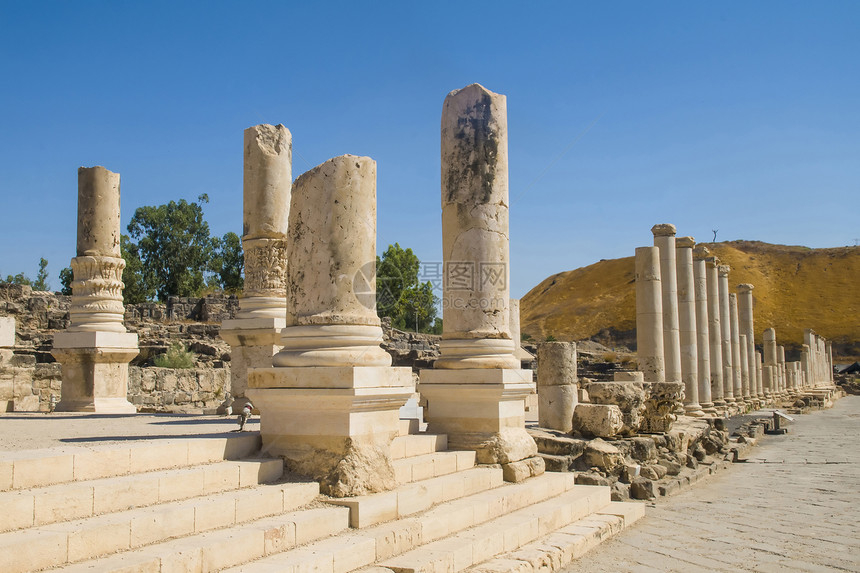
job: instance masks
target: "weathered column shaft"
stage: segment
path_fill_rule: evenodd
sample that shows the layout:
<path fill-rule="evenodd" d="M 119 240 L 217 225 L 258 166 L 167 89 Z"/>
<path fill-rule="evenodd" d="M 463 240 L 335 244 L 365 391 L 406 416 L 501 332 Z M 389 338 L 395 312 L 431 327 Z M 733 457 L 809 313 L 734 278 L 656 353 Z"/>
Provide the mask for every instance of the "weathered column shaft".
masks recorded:
<path fill-rule="evenodd" d="M 748 356 L 745 351 L 747 344 L 746 334 L 739 334 L 739 354 L 741 369 L 741 380 L 742 384 L 741 389 L 742 395 L 746 401 L 750 400 L 749 395 L 750 367 Z"/>
<path fill-rule="evenodd" d="M 755 361 L 756 383 L 756 394 L 758 398 L 763 399 L 765 395 L 764 393 L 762 373 L 762 355 L 760 351 L 755 351 Z"/>
<path fill-rule="evenodd" d="M 802 386 L 806 387 L 810 386 L 810 382 L 812 379 L 812 373 L 810 367 L 811 366 L 810 359 L 810 352 L 808 344 L 803 344 L 801 351 L 801 368 L 803 376 L 803 382 Z"/>
<path fill-rule="evenodd" d="M 567 433 L 571 432 L 574 410 L 577 404 L 577 363 L 576 344 L 572 342 L 545 342 L 538 345 L 537 360 L 537 373 L 539 426 Z"/>
<path fill-rule="evenodd" d="M 736 402 L 743 402 L 742 374 L 741 353 L 739 325 L 737 303 L 737 298 L 735 293 L 729 293 L 730 322 L 732 361 L 733 393 Z"/>
<path fill-rule="evenodd" d="M 652 227 L 652 232 L 654 236 L 654 246 L 659 247 L 662 295 L 663 329 L 665 376 L 667 382 L 682 382 L 682 376 L 678 300 L 678 291 L 675 240 L 676 226 L 669 224 L 659 224 Z"/>
<path fill-rule="evenodd" d="M 726 404 L 724 392 L 723 369 L 722 333 L 721 320 L 721 309 L 718 271 L 719 261 L 716 257 L 710 256 L 705 259 L 708 294 L 707 298 L 708 308 L 708 335 L 709 339 L 710 377 L 711 394 L 715 407 L 724 408 Z"/>
<path fill-rule="evenodd" d="M 729 304 L 728 274 L 730 269 L 727 265 L 720 265 L 718 269 L 719 277 L 719 291 L 721 336 L 723 383 L 724 401 L 731 403 L 735 401 L 734 388 L 734 369 L 732 335 L 732 315 Z"/>
<path fill-rule="evenodd" d="M 694 260 L 693 264 L 696 313 L 698 387 L 700 405 L 706 413 L 715 413 L 711 389 L 710 346 L 708 306 L 707 269 L 705 260 L 709 254 L 707 249 L 701 245 L 694 247 Z"/>
<path fill-rule="evenodd" d="M 682 373 L 682 379 L 685 389 L 685 396 L 684 401 L 685 411 L 690 415 L 702 415 L 703 411 L 699 403 L 698 380 L 698 352 L 696 324 L 696 296 L 693 263 L 693 249 L 695 242 L 692 237 L 680 237 L 675 240 L 676 252 L 677 290 L 678 304 L 680 350 Z"/>
<path fill-rule="evenodd" d="M 779 345 L 777 348 L 777 365 L 781 391 L 784 393 L 786 392 L 788 388 L 786 382 L 786 372 L 785 351 L 783 346 Z"/>
<path fill-rule="evenodd" d="M 828 382 L 833 383 L 834 379 L 833 359 L 832 342 L 828 340 L 825 344 L 825 348 L 827 368 L 827 374 L 826 378 Z"/>
<path fill-rule="evenodd" d="M 746 335 L 746 347 L 740 350 L 747 353 L 747 362 L 749 367 L 747 385 L 745 388 L 744 398 L 747 399 L 758 397 L 755 379 L 755 371 L 754 367 L 755 361 L 754 320 L 753 285 L 744 283 L 737 286 L 738 299 L 739 327 L 741 333 Z"/>
<path fill-rule="evenodd" d="M 507 120 L 505 95 L 492 93 L 476 83 L 447 95 L 443 107 L 441 135 L 443 260 L 444 266 L 443 297 L 443 335 L 435 368 L 450 369 L 479 368 L 519 368 L 520 364 L 513 356 L 514 347 L 509 326 L 509 212 Z"/>
<path fill-rule="evenodd" d="M 662 295 L 659 253 L 658 247 L 638 247 L 635 252 L 635 271 L 637 334 L 637 356 L 639 368 L 643 373 L 646 382 L 665 382 L 663 328 Z"/>
<path fill-rule="evenodd" d="M 245 270 L 244 290 L 237 318 L 274 317 L 285 318 L 286 290 L 285 286 L 287 261 L 286 242 L 292 181 L 291 162 L 292 141 L 290 132 L 282 125 L 262 124 L 245 129 L 244 136 L 243 220 L 243 242 Z"/>

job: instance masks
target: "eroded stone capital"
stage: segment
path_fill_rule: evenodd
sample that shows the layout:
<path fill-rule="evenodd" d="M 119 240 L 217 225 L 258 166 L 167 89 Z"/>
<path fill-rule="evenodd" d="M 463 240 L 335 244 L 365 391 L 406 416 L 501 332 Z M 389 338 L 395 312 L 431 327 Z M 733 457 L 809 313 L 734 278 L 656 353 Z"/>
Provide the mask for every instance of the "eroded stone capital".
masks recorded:
<path fill-rule="evenodd" d="M 743 294 L 751 292 L 754 288 L 754 285 L 748 283 L 745 283 L 737 285 L 737 289 L 740 294 Z"/>
<path fill-rule="evenodd" d="M 710 250 L 702 244 L 697 244 L 693 249 L 693 255 L 696 260 L 703 260 L 707 261 L 710 256 Z"/>
<path fill-rule="evenodd" d="M 731 269 L 732 268 L 728 265 L 718 265 L 718 270 L 720 277 L 727 277 Z"/>
<path fill-rule="evenodd" d="M 689 236 L 682 237 L 676 237 L 675 244 L 676 248 L 693 248 L 696 243 L 694 238 Z"/>
<path fill-rule="evenodd" d="M 658 224 L 654 225 L 651 229 L 652 234 L 656 237 L 659 236 L 675 236 L 676 232 L 676 227 L 672 224 L 665 223 L 663 224 Z"/>

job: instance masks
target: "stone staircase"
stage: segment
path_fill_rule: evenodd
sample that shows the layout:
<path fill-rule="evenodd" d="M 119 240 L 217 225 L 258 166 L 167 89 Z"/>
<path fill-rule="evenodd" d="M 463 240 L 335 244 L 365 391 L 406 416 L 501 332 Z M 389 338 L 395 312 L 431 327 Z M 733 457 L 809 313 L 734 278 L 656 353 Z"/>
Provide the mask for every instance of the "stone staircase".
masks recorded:
<path fill-rule="evenodd" d="M 0 498 L 6 511 L 0 514 L 0 571 L 7 573 L 44 570 L 76 572 L 204 572 L 393 571 L 397 572 L 557 570 L 605 538 L 631 524 L 643 514 L 643 505 L 611 502 L 609 488 L 574 484 L 572 474 L 548 473 L 516 484 L 504 483 L 501 468 L 476 466 L 474 452 L 446 451 L 446 437 L 410 432 L 410 421 L 403 421 L 400 435 L 392 444 L 397 490 L 343 500 L 321 496 L 317 482 L 285 481 L 282 460 L 255 458 L 260 449 L 259 435 L 247 433 L 225 438 L 174 439 L 107 448 L 0 454 Z"/>

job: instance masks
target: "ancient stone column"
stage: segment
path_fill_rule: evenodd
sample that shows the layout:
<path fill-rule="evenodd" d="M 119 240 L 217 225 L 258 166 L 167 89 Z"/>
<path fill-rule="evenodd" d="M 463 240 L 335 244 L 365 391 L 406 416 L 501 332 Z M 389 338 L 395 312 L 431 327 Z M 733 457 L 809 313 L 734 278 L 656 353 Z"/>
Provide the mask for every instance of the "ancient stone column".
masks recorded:
<path fill-rule="evenodd" d="M 731 342 L 732 358 L 733 394 L 735 402 L 743 402 L 742 373 L 741 353 L 739 324 L 737 304 L 737 297 L 735 293 L 729 293 L 730 323 Z"/>
<path fill-rule="evenodd" d="M 746 334 L 739 334 L 739 354 L 741 369 L 741 379 L 742 383 L 741 390 L 745 402 L 750 402 L 749 394 L 750 366 L 747 353 L 744 351 L 747 345 Z"/>
<path fill-rule="evenodd" d="M 280 338 L 286 319 L 286 239 L 292 179 L 291 172 L 291 133 L 282 125 L 263 124 L 247 128 L 244 133 L 243 217 L 244 285 L 239 311 L 234 319 L 222 321 L 221 335 L 231 346 L 231 393 L 238 403 L 233 409 L 241 408 L 247 386 L 247 369 L 272 366 L 272 358 L 280 348 Z"/>
<path fill-rule="evenodd" d="M 771 368 L 770 377 L 764 380 L 764 389 L 765 393 L 768 398 L 774 396 L 778 393 L 777 378 L 775 370 L 778 363 L 778 356 L 775 331 L 772 327 L 764 330 L 763 335 L 763 355 L 764 365 Z"/>
<path fill-rule="evenodd" d="M 706 259 L 709 254 L 708 249 L 702 245 L 698 245 L 693 250 L 694 259 L 693 264 L 696 313 L 698 388 L 699 402 L 705 414 L 716 414 L 711 391 L 710 346 L 708 306 L 707 273 Z"/>
<path fill-rule="evenodd" d="M 763 381 L 762 374 L 762 355 L 760 351 L 755 351 L 754 356 L 755 356 L 756 390 L 756 397 L 760 400 L 764 399 Z"/>
<path fill-rule="evenodd" d="M 802 386 L 805 388 L 810 386 L 810 382 L 812 378 L 810 355 L 809 344 L 803 344 L 801 348 L 801 361 L 800 359 L 803 381 Z"/>
<path fill-rule="evenodd" d="M 731 268 L 725 264 L 718 267 L 719 283 L 720 319 L 723 375 L 723 392 L 724 400 L 730 404 L 736 401 L 734 390 L 734 371 L 732 327 L 731 312 L 729 302 L 728 274 Z"/>
<path fill-rule="evenodd" d="M 419 390 L 428 403 L 429 431 L 447 434 L 450 448 L 476 450 L 478 463 L 501 463 L 508 481 L 517 481 L 544 471 L 533 440 L 525 430 L 524 399 L 532 390 L 531 372 L 520 370 L 520 362 L 515 356 L 509 321 L 509 214 L 507 122 L 505 95 L 492 93 L 477 83 L 449 93 L 444 102 L 441 125 L 441 160 L 443 256 L 443 335 L 434 369 L 421 371 Z"/>
<path fill-rule="evenodd" d="M 681 358 L 682 378 L 685 388 L 684 408 L 687 415 L 696 416 L 705 415 L 699 402 L 698 381 L 698 350 L 696 312 L 696 298 L 693 261 L 693 249 L 695 242 L 692 237 L 680 237 L 675 240 L 676 251 L 677 291 L 679 323 L 680 354 Z"/>
<path fill-rule="evenodd" d="M 752 284 L 744 284 L 737 285 L 739 321 L 739 328 L 741 333 L 746 335 L 746 346 L 740 350 L 747 353 L 748 375 L 747 384 L 744 388 L 744 400 L 750 400 L 758 397 L 756 388 L 755 373 L 755 352 L 754 329 L 753 298 L 752 291 L 754 287 Z"/>
<path fill-rule="evenodd" d="M 637 357 L 639 369 L 643 374 L 644 381 L 652 383 L 665 382 L 663 331 L 662 294 L 659 258 L 659 249 L 655 247 L 638 247 L 635 252 L 635 271 L 637 334 Z"/>
<path fill-rule="evenodd" d="M 770 401 L 775 394 L 775 383 L 773 367 L 769 365 L 763 364 L 762 371 L 763 385 L 768 401 Z"/>
<path fill-rule="evenodd" d="M 834 381 L 833 355 L 832 348 L 832 342 L 828 340 L 825 344 L 825 349 L 827 369 L 827 374 L 826 378 L 831 385 Z"/>
<path fill-rule="evenodd" d="M 572 429 L 573 412 L 577 404 L 577 365 L 576 344 L 572 342 L 556 342 L 542 342 L 538 345 L 537 362 L 537 374 L 539 426 L 569 433 Z"/>
<path fill-rule="evenodd" d="M 665 373 L 667 382 L 682 382 L 681 350 L 678 303 L 678 290 L 675 241 L 676 227 L 671 224 L 657 224 L 651 230 L 654 236 L 654 245 L 660 249 L 660 264 L 662 292 L 663 327 Z"/>
<path fill-rule="evenodd" d="M 514 344 L 514 356 L 521 362 L 525 361 L 529 362 L 533 361 L 535 357 L 523 348 L 521 342 L 520 315 L 520 300 L 511 298 L 509 302 L 510 306 L 510 327 L 512 340 Z"/>
<path fill-rule="evenodd" d="M 261 432 L 264 453 L 283 457 L 290 470 L 320 480 L 323 492 L 339 498 L 396 488 L 390 445 L 399 430 L 399 410 L 415 392 L 410 367 L 392 368 L 390 356 L 380 347 L 382 332 L 375 307 L 376 211 L 376 164 L 371 158 L 346 155 L 331 159 L 297 178 L 292 190 L 287 239 L 286 326 L 282 332 L 281 349 L 273 358 L 273 367 L 249 369 L 247 395 L 261 412 Z"/>
<path fill-rule="evenodd" d="M 780 381 L 781 390 L 783 395 L 788 395 L 788 387 L 786 383 L 786 370 L 785 351 L 784 346 L 780 345 L 777 348 L 778 374 Z"/>
<path fill-rule="evenodd" d="M 816 358 L 816 344 L 814 332 L 810 329 L 804 329 L 803 334 L 803 345 L 807 347 L 809 352 L 808 361 L 808 371 L 807 376 L 810 386 L 814 386 L 817 379 L 816 364 L 815 360 Z"/>
<path fill-rule="evenodd" d="M 706 268 L 707 288 L 709 353 L 710 363 L 710 379 L 711 395 L 715 408 L 719 411 L 723 411 L 726 406 L 724 390 L 721 309 L 718 270 L 720 260 L 713 256 L 705 258 Z"/>
<path fill-rule="evenodd" d="M 128 362 L 139 353 L 137 334 L 127 333 L 123 323 L 124 310 L 122 272 L 125 266 L 120 249 L 120 175 L 98 166 L 78 169 L 78 201 L 77 256 L 71 260 L 73 275 L 69 329 L 55 334 L 52 354 L 62 366 L 62 380 L 61 400 L 56 407 L 57 411 L 83 411 L 103 413 L 134 413 L 137 409 L 127 400 L 128 382 Z"/>

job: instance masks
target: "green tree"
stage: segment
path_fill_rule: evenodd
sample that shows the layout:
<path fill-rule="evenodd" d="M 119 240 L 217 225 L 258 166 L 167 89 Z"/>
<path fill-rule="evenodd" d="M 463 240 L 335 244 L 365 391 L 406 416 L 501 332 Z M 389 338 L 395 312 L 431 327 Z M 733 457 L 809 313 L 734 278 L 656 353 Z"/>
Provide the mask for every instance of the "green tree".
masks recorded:
<path fill-rule="evenodd" d="M 7 275 L 5 282 L 18 285 L 32 285 L 32 280 L 22 273 L 19 273 L 15 275 Z"/>
<path fill-rule="evenodd" d="M 73 270 L 69 267 L 65 267 L 60 270 L 59 277 L 60 282 L 62 286 L 60 292 L 64 295 L 72 295 L 73 293 L 71 284 L 73 280 Z"/>
<path fill-rule="evenodd" d="M 125 304 L 134 304 L 151 301 L 155 298 L 156 291 L 152 275 L 147 273 L 139 254 L 138 245 L 134 244 L 127 235 L 121 235 L 120 247 L 122 257 L 125 261 L 126 265 L 123 271 L 122 278 L 124 285 L 123 296 Z"/>
<path fill-rule="evenodd" d="M 241 293 L 244 283 L 243 273 L 244 269 L 244 258 L 240 236 L 232 232 L 229 232 L 219 239 L 214 239 L 215 249 L 215 255 L 212 260 L 211 271 L 217 275 L 219 284 L 222 290 L 229 294 L 237 294 Z"/>
<path fill-rule="evenodd" d="M 165 301 L 170 296 L 194 296 L 204 287 L 215 245 L 209 233 L 208 223 L 204 220 L 202 203 L 208 203 L 208 196 L 204 194 L 198 197 L 198 202 L 188 202 L 183 199 L 178 202 L 170 201 L 167 205 L 138 207 L 127 228 L 131 239 L 136 240 L 137 253 L 142 264 L 144 281 L 149 287 L 154 287 L 158 300 Z"/>
<path fill-rule="evenodd" d="M 33 283 L 33 289 L 39 291 L 47 291 L 49 287 L 47 282 L 48 276 L 47 268 L 48 262 L 45 258 L 40 258 L 39 267 L 36 277 L 36 279 Z"/>
<path fill-rule="evenodd" d="M 417 330 L 432 331 L 435 325 L 437 298 L 433 292 L 432 282 L 420 283 L 418 277 L 420 266 L 420 261 L 410 248 L 404 249 L 396 242 L 387 248 L 381 257 L 377 257 L 377 312 L 382 317 L 390 317 L 393 327 L 406 330 Z"/>

